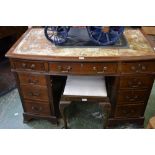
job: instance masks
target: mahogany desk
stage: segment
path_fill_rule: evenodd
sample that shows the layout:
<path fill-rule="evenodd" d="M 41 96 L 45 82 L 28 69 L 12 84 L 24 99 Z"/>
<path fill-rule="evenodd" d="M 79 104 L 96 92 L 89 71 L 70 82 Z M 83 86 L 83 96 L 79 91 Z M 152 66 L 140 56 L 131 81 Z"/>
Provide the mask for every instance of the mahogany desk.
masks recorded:
<path fill-rule="evenodd" d="M 44 35 L 44 30 L 41 28 L 34 28 L 28 30 L 16 43 L 9 51 L 6 56 L 10 58 L 12 70 L 15 75 L 24 111 L 23 115 L 25 123 L 33 118 L 42 118 L 47 119 L 54 123 L 56 123 L 59 116 L 59 100 L 65 79 L 67 75 L 102 75 L 106 77 L 106 82 L 108 94 L 111 102 L 112 108 L 110 119 L 110 125 L 123 122 L 137 122 L 142 124 L 144 120 L 144 113 L 151 90 L 154 81 L 155 67 L 155 53 L 143 35 L 140 30 L 125 30 L 124 34 L 128 42 L 129 46 L 128 48 L 79 48 L 67 48 L 57 47 L 49 42 Z M 56 84 L 60 85 L 57 88 Z M 53 76 L 58 75 L 60 76 Z"/>

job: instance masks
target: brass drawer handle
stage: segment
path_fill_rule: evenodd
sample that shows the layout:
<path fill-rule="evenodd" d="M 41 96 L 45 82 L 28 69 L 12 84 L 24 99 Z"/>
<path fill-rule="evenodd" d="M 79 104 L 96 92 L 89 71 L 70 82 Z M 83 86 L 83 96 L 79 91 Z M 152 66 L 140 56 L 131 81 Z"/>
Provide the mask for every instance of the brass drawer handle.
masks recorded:
<path fill-rule="evenodd" d="M 104 66 L 102 71 L 97 71 L 97 74 L 102 74 L 106 72 L 107 71 L 107 67 L 105 66 Z M 93 70 L 96 70 L 95 66 L 94 68 L 93 66 Z"/>
<path fill-rule="evenodd" d="M 35 69 L 35 64 L 32 64 L 30 67 L 32 70 Z"/>
<path fill-rule="evenodd" d="M 130 100 L 130 97 L 128 96 L 124 97 L 128 100 Z"/>
<path fill-rule="evenodd" d="M 40 96 L 40 93 L 38 92 L 29 92 L 28 95 L 31 96 L 36 96 L 36 97 Z"/>
<path fill-rule="evenodd" d="M 135 66 L 131 66 L 131 70 L 136 72 L 140 72 L 139 71 Z"/>
<path fill-rule="evenodd" d="M 133 97 L 126 96 L 126 100 L 127 99 L 130 101 L 136 101 L 138 98 L 138 96 L 136 95 Z"/>
<path fill-rule="evenodd" d="M 98 69 L 94 66 L 93 69 L 95 71 Z"/>
<path fill-rule="evenodd" d="M 39 80 L 35 80 L 29 79 L 28 82 L 30 84 L 35 84 L 39 83 Z"/>
<path fill-rule="evenodd" d="M 137 70 L 135 66 L 131 66 L 131 70 L 137 72 L 142 71 L 140 70 L 144 71 L 148 68 L 144 65 L 138 64 L 137 68 Z"/>
<path fill-rule="evenodd" d="M 38 112 L 42 111 L 42 107 L 32 106 L 32 108 L 31 109 L 36 112 Z"/>
<path fill-rule="evenodd" d="M 135 66 L 131 66 L 131 70 L 135 71 L 136 69 L 136 67 Z"/>
<path fill-rule="evenodd" d="M 139 85 L 130 85 L 130 87 L 135 88 L 139 87 Z"/>
<path fill-rule="evenodd" d="M 22 68 L 27 69 L 25 68 L 29 69 L 27 68 L 33 69 L 31 70 L 35 69 L 35 64 L 33 64 L 29 67 L 28 67 L 26 63 L 22 63 Z"/>
<path fill-rule="evenodd" d="M 67 66 L 66 70 L 63 70 L 62 66 L 58 66 L 58 71 L 61 71 L 63 73 L 67 73 L 72 69 L 71 66 Z"/>
<path fill-rule="evenodd" d="M 144 72 L 146 70 L 146 66 L 143 65 L 141 68 Z"/>
<path fill-rule="evenodd" d="M 27 64 L 26 63 L 22 63 L 22 68 L 26 68 L 27 66 Z"/>
<path fill-rule="evenodd" d="M 142 82 L 141 81 L 135 82 L 130 82 L 129 80 L 128 85 L 129 87 L 136 88 L 141 86 L 142 84 Z"/>
<path fill-rule="evenodd" d="M 71 67 L 69 65 L 66 69 L 68 70 L 64 70 L 61 72 L 65 73 L 68 73 L 71 69 Z"/>
<path fill-rule="evenodd" d="M 62 70 L 62 66 L 59 66 L 57 67 L 60 72 Z"/>
<path fill-rule="evenodd" d="M 103 66 L 103 70 L 106 71 L 107 69 L 106 65 L 104 68 Z"/>

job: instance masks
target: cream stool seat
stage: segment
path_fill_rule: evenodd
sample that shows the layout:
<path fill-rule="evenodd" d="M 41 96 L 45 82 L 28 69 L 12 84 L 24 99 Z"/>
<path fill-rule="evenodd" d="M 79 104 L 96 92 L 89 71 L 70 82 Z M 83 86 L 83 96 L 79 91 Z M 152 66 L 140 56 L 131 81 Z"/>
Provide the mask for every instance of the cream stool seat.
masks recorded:
<path fill-rule="evenodd" d="M 68 76 L 67 79 L 66 84 L 63 95 L 80 96 L 94 96 L 103 97 L 107 97 L 107 93 L 105 83 L 104 77 L 102 76 Z"/>
<path fill-rule="evenodd" d="M 89 101 L 98 102 L 104 112 L 106 113 L 107 117 L 105 122 L 104 123 L 104 127 L 106 127 L 108 122 L 107 122 L 109 115 L 111 107 L 107 94 L 105 80 L 103 76 L 68 76 L 66 82 L 66 83 L 63 94 L 62 93 L 60 104 L 59 106 L 62 117 L 63 115 L 64 125 L 66 129 L 67 127 L 67 120 L 65 116 L 64 109 L 73 101 L 79 101 L 84 102 Z"/>

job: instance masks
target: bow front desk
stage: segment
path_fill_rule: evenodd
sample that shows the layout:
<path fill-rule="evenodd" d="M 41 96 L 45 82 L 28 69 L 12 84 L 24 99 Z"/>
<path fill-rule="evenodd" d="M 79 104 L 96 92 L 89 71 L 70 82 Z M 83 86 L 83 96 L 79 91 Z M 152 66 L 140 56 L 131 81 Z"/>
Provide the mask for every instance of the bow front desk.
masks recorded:
<path fill-rule="evenodd" d="M 110 125 L 125 122 L 132 122 L 143 123 L 144 119 L 144 113 L 154 80 L 155 68 L 155 52 L 151 47 L 143 34 L 140 30 L 125 29 L 124 35 L 128 43 L 128 47 L 124 48 L 112 48 L 95 47 L 91 48 L 81 47 L 58 47 L 51 43 L 45 38 L 43 28 L 32 28 L 27 31 L 15 44 L 9 51 L 6 56 L 10 59 L 12 71 L 14 72 L 16 79 L 24 111 L 23 115 L 24 117 L 24 121 L 28 121 L 34 118 L 38 118 L 47 119 L 54 123 L 56 123 L 59 116 L 59 101 L 63 87 L 64 82 L 67 75 L 101 75 L 105 76 L 108 95 L 109 96 L 112 108 L 109 123 Z"/>

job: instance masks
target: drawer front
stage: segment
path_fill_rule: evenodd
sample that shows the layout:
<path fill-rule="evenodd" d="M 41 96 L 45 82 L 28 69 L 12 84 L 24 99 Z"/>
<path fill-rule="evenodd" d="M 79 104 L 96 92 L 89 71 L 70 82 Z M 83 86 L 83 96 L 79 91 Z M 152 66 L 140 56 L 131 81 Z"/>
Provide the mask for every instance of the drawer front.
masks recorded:
<path fill-rule="evenodd" d="M 50 105 L 48 104 L 46 104 L 42 102 L 37 102 L 33 101 L 35 102 L 31 101 L 26 101 L 24 107 L 25 105 L 25 111 L 29 113 L 41 115 L 50 115 L 51 113 L 50 109 Z"/>
<path fill-rule="evenodd" d="M 62 74 L 61 73 L 63 74 L 74 73 L 79 73 L 81 68 L 81 65 L 78 63 L 51 63 L 50 62 L 49 67 L 50 72 L 58 73 Z"/>
<path fill-rule="evenodd" d="M 27 85 L 21 85 L 21 89 L 23 96 L 25 99 L 40 100 L 46 101 L 50 100 L 48 98 L 48 91 L 46 87 L 33 86 Z"/>
<path fill-rule="evenodd" d="M 46 86 L 46 79 L 44 75 L 38 75 L 32 74 L 22 73 L 18 73 L 19 79 L 21 84 L 26 84 L 35 85 Z"/>
<path fill-rule="evenodd" d="M 50 71 L 55 73 L 66 74 L 64 73 L 69 74 L 67 73 L 76 74 L 96 74 L 94 75 L 99 74 L 113 74 L 117 73 L 117 63 L 50 63 L 49 65 Z"/>
<path fill-rule="evenodd" d="M 97 74 L 113 74 L 117 73 L 117 67 L 118 69 L 117 65 L 118 67 L 117 63 L 116 63 L 110 62 L 112 63 L 87 63 L 83 64 L 83 67 L 81 68 L 83 73 L 87 73 L 88 71 L 88 73 Z"/>
<path fill-rule="evenodd" d="M 126 103 L 131 102 L 131 103 L 134 102 L 132 103 L 139 101 L 140 101 L 144 102 L 148 97 L 148 91 L 137 91 L 133 90 L 135 91 L 120 91 L 118 97 L 118 101 L 119 103 L 124 102 L 128 102 Z"/>
<path fill-rule="evenodd" d="M 153 83 L 153 78 L 149 77 L 144 76 L 146 77 L 121 77 L 120 80 L 120 88 L 135 89 L 146 89 L 151 87 Z"/>
<path fill-rule="evenodd" d="M 121 73 L 142 73 L 155 72 L 155 62 L 124 62 L 126 63 L 122 63 L 121 66 Z"/>
<path fill-rule="evenodd" d="M 144 115 L 144 105 L 143 104 L 139 104 L 137 105 L 131 105 L 121 106 L 117 106 L 115 114 L 115 117 L 125 117 L 130 118 L 135 117 L 139 117 Z"/>
<path fill-rule="evenodd" d="M 16 69 L 31 71 L 45 71 L 45 68 L 44 63 L 40 62 L 32 61 L 18 61 L 14 62 L 14 64 Z"/>

